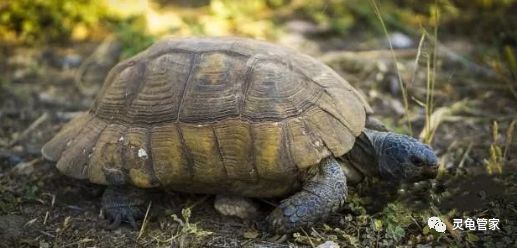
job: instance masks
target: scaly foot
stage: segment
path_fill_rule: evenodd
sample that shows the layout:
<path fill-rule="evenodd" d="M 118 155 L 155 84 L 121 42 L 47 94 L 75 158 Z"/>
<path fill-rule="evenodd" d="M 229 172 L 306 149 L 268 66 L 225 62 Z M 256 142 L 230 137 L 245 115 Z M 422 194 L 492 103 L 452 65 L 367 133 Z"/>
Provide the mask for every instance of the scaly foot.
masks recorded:
<path fill-rule="evenodd" d="M 110 186 L 105 191 L 102 198 L 102 207 L 104 212 L 104 216 L 110 221 L 109 229 L 114 229 L 120 226 L 121 222 L 126 222 L 130 224 L 132 228 L 137 229 L 137 225 L 136 220 L 143 218 L 144 214 L 144 205 L 146 201 L 145 192 L 140 189 L 128 187 Z"/>

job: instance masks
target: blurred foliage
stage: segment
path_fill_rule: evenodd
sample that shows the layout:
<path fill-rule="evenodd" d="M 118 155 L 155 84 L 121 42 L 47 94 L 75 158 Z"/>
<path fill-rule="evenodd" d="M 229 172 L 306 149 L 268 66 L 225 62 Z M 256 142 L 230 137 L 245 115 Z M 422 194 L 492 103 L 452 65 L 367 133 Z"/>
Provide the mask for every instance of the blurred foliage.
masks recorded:
<path fill-rule="evenodd" d="M 514 128 L 516 124 L 516 120 L 513 120 L 508 127 L 506 131 L 504 138 L 506 140 L 505 144 L 501 144 L 500 138 L 499 125 L 497 121 L 494 121 L 492 127 L 492 138 L 493 140 L 489 150 L 489 158 L 485 159 L 483 162 L 487 171 L 489 175 L 496 174 L 501 174 L 503 171 L 509 148 L 513 139 Z"/>
<path fill-rule="evenodd" d="M 0 4 L 0 40 L 14 41 L 19 40 L 25 43 L 54 42 L 70 36 L 75 29 L 87 28 L 98 24 L 101 17 L 105 15 L 104 9 L 98 1 L 90 0 L 77 0 L 73 1 L 61 0 L 15 0 L 11 1 L 3 1 Z"/>
<path fill-rule="evenodd" d="M 318 1 L 296 0 L 290 1 L 282 0 L 272 1 L 277 2 L 274 6 L 279 9 L 287 7 L 286 9 L 293 13 L 291 13 L 285 10 L 283 14 L 294 14 L 294 16 L 314 22 L 321 26 L 329 29 L 329 31 L 339 34 L 344 34 L 353 26 L 360 17 L 363 12 L 369 8 L 369 3 L 365 1 L 349 0 L 351 1 L 335 0 Z"/>
<path fill-rule="evenodd" d="M 498 45 L 517 45 L 517 19 L 511 18 L 517 6 L 517 0 L 480 0 L 470 1 L 448 0 L 403 0 L 385 1 L 371 0 L 367 1 L 353 0 L 256 0 L 243 1 L 223 0 L 156 0 L 152 1 L 140 0 L 119 1 L 111 0 L 72 0 L 13 0 L 0 3 L 0 40 L 17 40 L 25 43 L 65 41 L 75 32 L 83 33 L 82 37 L 89 37 L 89 29 L 98 26 L 105 26 L 103 21 L 108 19 L 122 22 L 117 28 L 127 30 L 127 18 L 141 18 L 144 23 L 139 25 L 144 27 L 130 30 L 146 32 L 157 36 L 172 34 L 180 36 L 197 35 L 236 35 L 267 39 L 276 39 L 281 33 L 283 23 L 292 20 L 304 20 L 313 23 L 322 30 L 337 35 L 344 35 L 352 33 L 372 33 L 382 34 L 382 29 L 372 8 L 372 1 L 376 1 L 389 31 L 402 31 L 412 35 L 418 33 L 421 27 L 428 28 L 434 26 L 433 13 L 440 12 L 440 29 L 452 34 L 472 35 L 483 41 L 494 42 Z M 477 29 L 464 28 L 476 25 Z"/>
<path fill-rule="evenodd" d="M 219 34 L 230 33 L 235 33 L 247 36 L 267 38 L 275 35 L 275 29 L 274 24 L 270 18 L 270 12 L 271 10 L 267 4 L 267 1 L 261 0 L 238 1 L 226 0 L 212 0 L 210 3 L 210 15 L 203 22 L 207 32 L 220 32 L 221 28 L 225 31 Z"/>
<path fill-rule="evenodd" d="M 262 0 L 236 1 L 227 0 L 213 0 L 209 1 L 196 1 L 185 3 L 181 1 L 158 1 L 158 5 L 149 4 L 150 10 L 147 14 L 149 30 L 158 30 L 155 32 L 151 32 L 157 35 L 170 34 L 181 36 L 203 35 L 214 36 L 235 35 L 267 39 L 275 39 L 278 35 L 279 27 L 274 10 L 268 1 Z M 154 20 L 162 20 L 159 22 Z"/>
<path fill-rule="evenodd" d="M 155 41 L 155 37 L 151 35 L 146 31 L 145 26 L 145 20 L 141 17 L 133 17 L 127 19 L 123 21 L 116 22 L 112 24 L 111 28 L 114 32 L 117 39 L 121 44 L 122 49 L 120 59 L 128 58 L 134 55 L 143 50 L 149 46 Z"/>

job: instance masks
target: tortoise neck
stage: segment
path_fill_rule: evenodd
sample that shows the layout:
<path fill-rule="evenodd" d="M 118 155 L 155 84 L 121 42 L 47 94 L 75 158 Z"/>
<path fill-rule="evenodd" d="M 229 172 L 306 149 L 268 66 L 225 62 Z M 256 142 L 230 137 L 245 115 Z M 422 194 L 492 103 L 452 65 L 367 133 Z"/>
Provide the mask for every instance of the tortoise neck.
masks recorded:
<path fill-rule="evenodd" d="M 343 158 L 347 160 L 350 164 L 364 175 L 367 176 L 379 176 L 379 155 L 382 148 L 382 144 L 383 138 L 386 133 L 382 132 L 375 131 L 370 129 L 364 129 L 362 133 L 357 137 L 353 147 Z"/>
<path fill-rule="evenodd" d="M 372 148 L 375 152 L 375 155 L 378 159 L 381 155 L 383 150 L 385 139 L 390 133 L 388 132 L 379 131 L 371 129 L 365 128 L 363 132 L 369 141 L 372 147 Z"/>

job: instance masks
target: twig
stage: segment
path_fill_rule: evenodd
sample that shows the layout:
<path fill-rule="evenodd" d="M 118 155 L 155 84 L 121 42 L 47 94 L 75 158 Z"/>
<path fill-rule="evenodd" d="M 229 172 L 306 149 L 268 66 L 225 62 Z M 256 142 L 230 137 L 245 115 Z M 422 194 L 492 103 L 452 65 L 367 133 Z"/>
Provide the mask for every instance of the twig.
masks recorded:
<path fill-rule="evenodd" d="M 10 173 L 13 174 L 23 174 L 28 175 L 32 173 L 34 169 L 34 165 L 42 161 L 42 159 L 41 158 L 37 158 L 27 162 L 22 162 L 11 168 L 12 169 L 8 172 Z"/>
<path fill-rule="evenodd" d="M 44 231 L 38 230 L 38 232 L 52 238 L 56 238 L 56 235 L 54 235 Z"/>
<path fill-rule="evenodd" d="M 152 201 L 150 201 L 147 208 L 142 224 L 138 235 L 137 238 L 138 239 L 142 236 L 145 229 L 147 223 L 147 219 L 152 203 Z"/>
<path fill-rule="evenodd" d="M 301 230 L 308 239 L 310 243 L 311 247 L 315 248 L 316 247 L 311 238 L 303 228 L 301 228 Z"/>
<path fill-rule="evenodd" d="M 37 119 L 25 130 L 18 136 L 14 138 L 11 142 L 8 143 L 8 147 L 11 147 L 18 143 L 19 141 L 23 140 L 27 136 L 35 129 L 47 120 L 48 120 L 49 116 L 50 115 L 46 112 L 43 114 Z"/>
<path fill-rule="evenodd" d="M 420 59 L 421 55 L 422 48 L 425 40 L 426 34 L 427 33 L 423 32 L 422 33 L 418 46 L 416 56 L 414 62 L 414 69 L 412 75 L 411 84 L 409 85 L 414 85 L 414 83 L 417 77 L 417 72 L 419 68 L 419 64 L 418 63 Z"/>
<path fill-rule="evenodd" d="M 46 211 L 46 213 L 43 221 L 43 225 L 46 225 L 47 223 L 47 221 L 49 217 L 49 211 Z"/>
<path fill-rule="evenodd" d="M 86 239 L 82 239 L 78 241 L 67 244 L 61 247 L 69 247 L 77 245 L 79 246 L 80 244 L 87 243 L 95 241 L 94 239 L 84 238 Z"/>
<path fill-rule="evenodd" d="M 473 144 L 474 143 L 470 142 L 465 152 L 464 153 L 460 162 L 458 165 L 458 168 L 462 168 L 466 159 L 469 155 L 470 152 L 473 145 Z"/>
<path fill-rule="evenodd" d="M 192 204 L 193 205 L 188 206 L 189 210 L 190 209 L 196 208 L 195 207 L 203 202 L 210 197 L 210 195 L 206 195 L 200 199 Z"/>

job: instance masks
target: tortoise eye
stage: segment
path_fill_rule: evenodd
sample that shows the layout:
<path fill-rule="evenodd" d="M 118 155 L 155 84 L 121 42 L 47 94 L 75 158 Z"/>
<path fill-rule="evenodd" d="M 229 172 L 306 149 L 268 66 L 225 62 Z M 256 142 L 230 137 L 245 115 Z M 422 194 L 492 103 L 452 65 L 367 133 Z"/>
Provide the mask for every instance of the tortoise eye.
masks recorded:
<path fill-rule="evenodd" d="M 414 165 L 419 167 L 424 166 L 424 161 L 418 157 L 416 156 L 411 156 L 410 159 L 411 163 Z"/>

